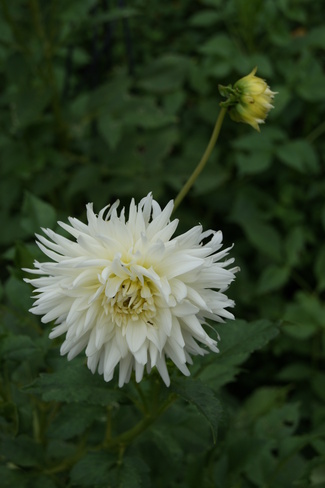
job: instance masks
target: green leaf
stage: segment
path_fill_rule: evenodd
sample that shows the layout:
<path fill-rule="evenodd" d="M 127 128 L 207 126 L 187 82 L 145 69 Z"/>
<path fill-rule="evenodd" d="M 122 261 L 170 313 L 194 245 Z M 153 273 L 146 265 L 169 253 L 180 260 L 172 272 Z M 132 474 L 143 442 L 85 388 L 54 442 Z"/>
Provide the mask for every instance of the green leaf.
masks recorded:
<path fill-rule="evenodd" d="M 43 458 L 44 454 L 42 444 L 37 443 L 32 439 L 25 435 L 20 435 L 16 437 L 2 436 L 0 447 L 0 455 L 9 462 L 17 465 L 18 466 L 27 467 L 42 466 L 44 462 Z"/>
<path fill-rule="evenodd" d="M 217 55 L 223 58 L 228 58 L 235 55 L 236 48 L 230 37 L 224 34 L 217 34 L 204 43 L 203 45 L 198 48 L 200 52 L 206 55 Z"/>
<path fill-rule="evenodd" d="M 313 336 L 316 332 L 317 331 L 317 327 L 315 325 L 308 322 L 304 323 L 288 323 L 284 322 L 284 324 L 282 327 L 283 332 L 284 332 L 291 337 L 292 337 L 299 340 L 304 340 L 308 339 Z M 303 320 L 302 317 L 298 320 Z"/>
<path fill-rule="evenodd" d="M 47 457 L 51 460 L 51 462 L 55 461 L 59 462 L 63 461 L 68 458 L 72 458 L 75 456 L 78 449 L 77 445 L 72 443 L 71 441 L 69 442 L 59 439 L 48 437 L 47 442 L 47 446 L 46 453 Z"/>
<path fill-rule="evenodd" d="M 113 467 L 116 461 L 115 456 L 107 451 L 102 451 L 98 452 L 89 452 L 79 461 L 74 465 L 70 473 L 70 478 L 72 486 L 82 487 L 101 488 L 107 487 L 109 479 L 109 484 L 114 486 L 113 482 L 115 474 L 113 470 Z"/>
<path fill-rule="evenodd" d="M 286 263 L 290 266 L 298 265 L 301 261 L 302 256 L 305 246 L 307 234 L 305 229 L 301 226 L 297 226 L 292 229 L 288 234 L 285 243 L 286 254 L 287 256 Z"/>
<path fill-rule="evenodd" d="M 40 475 L 35 475 L 30 477 L 30 485 L 29 483 L 30 488 L 56 488 L 57 486 L 50 476 Z"/>
<path fill-rule="evenodd" d="M 260 277 L 257 288 L 257 292 L 261 294 L 276 290 L 283 287 L 289 279 L 290 275 L 290 268 L 286 266 L 270 265 L 264 269 Z"/>
<path fill-rule="evenodd" d="M 123 8 L 110 8 L 110 12 L 104 12 L 98 13 L 91 18 L 91 23 L 96 24 L 106 22 L 111 22 L 122 19 L 126 19 L 137 16 L 138 14 L 138 10 L 134 8 L 125 8 L 123 5 Z"/>
<path fill-rule="evenodd" d="M 273 323 L 265 319 L 263 319 L 249 323 L 242 320 L 229 321 L 225 324 L 215 326 L 220 336 L 220 342 L 218 345 L 220 352 L 216 359 L 222 364 L 228 364 L 228 362 L 233 365 L 240 364 L 250 354 L 254 351 L 263 347 L 278 334 L 279 331 L 277 326 Z"/>
<path fill-rule="evenodd" d="M 139 86 L 148 92 L 155 93 L 169 93 L 178 90 L 183 86 L 185 76 L 189 67 L 189 63 L 187 58 L 182 56 L 171 54 L 173 55 L 164 55 L 152 61 L 147 66 L 143 68 L 139 82 Z"/>
<path fill-rule="evenodd" d="M 170 388 L 182 398 L 195 406 L 198 410 L 207 420 L 211 426 L 214 444 L 216 440 L 218 425 L 222 409 L 219 401 L 212 390 L 199 380 L 188 378 L 181 379 L 177 378 L 172 383 Z"/>
<path fill-rule="evenodd" d="M 26 488 L 29 483 L 29 480 L 25 472 L 14 466 L 10 466 L 0 466 L 0 470 L 1 488 L 12 488 L 14 487 L 18 488 Z"/>
<path fill-rule="evenodd" d="M 297 91 L 301 98 L 310 102 L 321 102 L 323 99 L 323 89 L 325 82 L 325 76 L 320 72 L 314 73 L 307 75 L 304 80 L 297 84 Z"/>
<path fill-rule="evenodd" d="M 37 197 L 28 192 L 25 192 L 22 211 L 22 217 L 21 224 L 24 229 L 31 234 L 39 231 L 41 227 L 49 227 L 53 228 L 56 224 L 57 218 L 55 209 L 49 204 Z"/>
<path fill-rule="evenodd" d="M 232 206 L 230 216 L 230 220 L 235 222 L 242 227 L 249 241 L 256 247 L 258 251 L 270 257 L 275 261 L 282 262 L 283 258 L 283 242 L 280 234 L 277 228 L 266 221 L 269 217 L 270 210 L 274 207 L 274 203 L 271 199 L 267 200 L 265 195 L 252 186 L 240 191 L 239 191 Z M 265 203 L 270 207 L 265 210 Z"/>
<path fill-rule="evenodd" d="M 122 135 L 122 124 L 120 120 L 113 118 L 109 113 L 105 112 L 98 118 L 98 127 L 101 134 L 106 142 L 107 142 L 111 149 L 115 149 L 121 139 Z"/>
<path fill-rule="evenodd" d="M 238 367 L 227 364 L 220 364 L 218 356 L 214 357 L 209 362 L 211 363 L 204 367 L 203 371 L 199 375 L 200 379 L 209 386 L 215 391 L 219 390 L 223 386 L 229 383 L 234 382 L 236 377 L 241 371 Z"/>
<path fill-rule="evenodd" d="M 141 459 L 136 457 L 132 457 L 128 456 L 123 459 L 123 463 L 119 470 L 118 474 L 119 488 L 143 488 L 151 486 L 149 478 L 149 474 L 150 470 L 146 463 Z"/>
<path fill-rule="evenodd" d="M 304 174 L 307 173 L 317 174 L 319 170 L 319 164 L 317 155 L 312 145 L 305 140 L 296 140 L 294 141 L 290 141 L 281 145 L 276 151 L 277 155 L 281 161 L 290 167 Z"/>
<path fill-rule="evenodd" d="M 0 339 L 0 357 L 17 361 L 22 361 L 32 355 L 40 352 L 40 349 L 30 337 L 25 335 L 9 335 L 11 336 L 4 337 Z"/>
<path fill-rule="evenodd" d="M 46 401 L 60 401 L 68 403 L 83 402 L 94 405 L 101 405 L 106 406 L 110 404 L 119 402 L 125 397 L 121 390 L 113 390 L 111 385 L 107 384 L 99 374 L 93 375 L 87 367 L 75 358 L 73 363 L 67 363 L 64 368 L 51 374 L 43 373 L 40 376 L 31 386 L 27 387 L 25 391 L 39 395 Z"/>
<path fill-rule="evenodd" d="M 314 373 L 311 379 L 311 384 L 313 389 L 320 399 L 324 402 L 325 402 L 325 392 L 324 388 L 325 374 L 323 373 L 318 372 Z"/>
<path fill-rule="evenodd" d="M 309 46 L 319 48 L 325 49 L 325 28 L 324 24 L 319 26 L 315 27 L 308 31 L 308 36 L 307 41 Z"/>
<path fill-rule="evenodd" d="M 165 112 L 159 107 L 155 103 L 154 99 L 147 97 L 149 98 L 133 99 L 132 102 L 132 110 L 127 112 L 124 117 L 124 124 L 127 126 L 131 126 L 138 127 L 146 129 L 153 129 L 162 128 L 176 122 L 175 116 Z"/>
<path fill-rule="evenodd" d="M 276 408 L 282 407 L 286 400 L 288 393 L 288 387 L 277 387 L 263 386 L 265 387 L 256 388 L 253 392 L 244 403 L 243 411 L 240 415 L 248 416 L 251 422 L 252 422 L 258 418 L 263 417 L 271 412 Z"/>
<path fill-rule="evenodd" d="M 209 26 L 214 25 L 220 20 L 221 16 L 221 14 L 215 10 L 210 9 L 212 10 L 207 9 L 207 10 L 200 12 L 197 13 L 190 18 L 189 23 L 191 25 L 195 27 L 205 27 Z"/>
<path fill-rule="evenodd" d="M 302 362 L 296 362 L 292 364 L 289 364 L 285 367 L 278 373 L 277 378 L 283 381 L 292 382 L 292 381 L 297 382 L 302 382 L 307 381 L 311 378 L 313 374 L 313 370 L 311 366 Z"/>
<path fill-rule="evenodd" d="M 0 406 L 0 430 L 4 433 L 15 435 L 18 433 L 19 423 L 19 417 L 17 407 L 15 403 L 11 402 L 1 401 Z"/>
<path fill-rule="evenodd" d="M 323 291 L 325 288 L 325 245 L 323 245 L 318 252 L 315 262 L 314 268 L 314 272 L 318 281 L 317 288 L 319 291 Z"/>
<path fill-rule="evenodd" d="M 24 283 L 22 279 L 17 278 L 17 277 L 13 275 L 6 281 L 4 289 L 6 298 L 13 307 L 23 309 L 21 310 L 26 311 L 32 306 L 31 293 L 31 287 L 25 283 Z"/>
<path fill-rule="evenodd" d="M 317 488 L 325 488 L 325 468 L 324 459 L 320 457 L 319 461 L 319 465 L 313 468 L 310 476 L 311 486 Z"/>
<path fill-rule="evenodd" d="M 255 247 L 261 252 L 269 256 L 276 261 L 280 260 L 282 256 L 282 241 L 279 233 L 277 229 L 271 225 L 258 220 L 252 220 L 244 223 L 245 227 L 244 228 L 248 238 Z"/>
<path fill-rule="evenodd" d="M 292 337 L 303 340 L 313 336 L 317 331 L 323 329 L 323 319 L 325 312 L 325 307 L 316 296 L 303 292 L 299 292 L 296 296 L 296 302 L 288 304 L 283 316 L 284 324 L 282 328 L 285 333 Z"/>
<path fill-rule="evenodd" d="M 271 166 L 272 160 L 272 153 L 264 150 L 257 150 L 253 152 L 246 154 L 241 152 L 235 154 L 235 160 L 239 171 L 239 175 L 245 175 L 261 173 L 266 170 Z"/>
<path fill-rule="evenodd" d="M 33 86 L 25 87 L 21 86 L 21 90 L 12 97 L 13 99 L 12 101 L 15 105 L 16 109 L 17 125 L 19 129 L 21 125 L 22 127 L 27 126 L 34 122 L 41 119 L 42 113 L 50 101 L 51 96 L 51 92 L 44 84 L 42 90 L 38 87 L 31 87 Z"/>
<path fill-rule="evenodd" d="M 256 430 L 261 437 L 276 439 L 280 439 L 288 437 L 294 433 L 298 425 L 300 415 L 299 412 L 299 403 L 292 403 L 290 404 L 286 404 L 278 408 L 273 409 L 265 415 L 260 418 L 256 423 Z"/>
<path fill-rule="evenodd" d="M 73 437 L 82 433 L 94 423 L 97 420 L 104 414 L 103 408 L 95 405 L 87 405 L 71 403 L 72 404 L 63 405 L 59 413 L 50 426 L 48 430 L 48 435 L 57 438 L 65 440 Z"/>

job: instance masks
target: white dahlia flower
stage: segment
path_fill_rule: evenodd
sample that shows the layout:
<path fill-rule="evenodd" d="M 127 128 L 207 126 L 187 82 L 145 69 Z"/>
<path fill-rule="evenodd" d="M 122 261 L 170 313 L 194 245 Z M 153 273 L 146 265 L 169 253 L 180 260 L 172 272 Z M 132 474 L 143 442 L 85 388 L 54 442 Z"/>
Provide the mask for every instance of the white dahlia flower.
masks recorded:
<path fill-rule="evenodd" d="M 62 355 L 67 354 L 69 361 L 85 349 L 88 367 L 94 373 L 97 369 L 107 382 L 112 380 L 115 368 L 119 363 L 119 387 L 128 382 L 134 369 L 137 383 L 142 380 L 145 365 L 148 372 L 155 366 L 166 385 L 170 384 L 166 363 L 168 357 L 185 376 L 190 374 L 186 363 L 192 364 L 191 355 L 205 355 L 208 349 L 218 353 L 217 341 L 208 336 L 204 328 L 207 318 L 223 323 L 223 318 L 234 318 L 227 309 L 235 304 L 223 292 L 233 280 L 238 268 L 226 269 L 235 260 L 229 259 L 222 261 L 230 249 L 220 250 L 222 246 L 222 233 L 211 231 L 203 232 L 200 224 L 179 236 L 172 238 L 178 224 L 177 220 L 170 221 L 173 205 L 172 201 L 162 210 L 150 194 L 137 205 L 132 199 L 127 220 L 123 209 L 118 216 L 117 209 L 119 202 L 105 208 L 95 215 L 92 204 L 87 205 L 88 225 L 69 217 L 70 226 L 59 221 L 60 226 L 73 236 L 72 240 L 62 236 L 49 229 L 42 229 L 48 238 L 38 235 L 38 246 L 51 261 L 34 263 L 35 269 L 25 271 L 41 276 L 25 280 L 36 288 L 36 299 L 31 312 L 42 316 L 42 323 L 55 322 L 55 326 L 50 334 L 50 339 L 66 334 L 60 351 Z"/>

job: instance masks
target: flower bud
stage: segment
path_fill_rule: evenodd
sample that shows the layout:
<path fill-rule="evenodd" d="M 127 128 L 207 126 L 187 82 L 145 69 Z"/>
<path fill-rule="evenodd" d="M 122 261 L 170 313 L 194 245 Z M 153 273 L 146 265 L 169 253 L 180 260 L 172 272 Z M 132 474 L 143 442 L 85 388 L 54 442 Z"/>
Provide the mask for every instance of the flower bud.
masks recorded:
<path fill-rule="evenodd" d="M 249 124 L 258 131 L 260 131 L 259 124 L 264 123 L 269 111 L 273 106 L 271 103 L 276 93 L 270 90 L 270 88 L 264 80 L 254 75 L 258 69 L 255 67 L 250 74 L 238 80 L 232 88 L 231 84 L 227 87 L 219 86 L 219 90 L 222 96 L 226 96 L 228 98 L 225 102 L 221 102 L 221 106 L 228 107 L 229 113 L 232 120 Z"/>

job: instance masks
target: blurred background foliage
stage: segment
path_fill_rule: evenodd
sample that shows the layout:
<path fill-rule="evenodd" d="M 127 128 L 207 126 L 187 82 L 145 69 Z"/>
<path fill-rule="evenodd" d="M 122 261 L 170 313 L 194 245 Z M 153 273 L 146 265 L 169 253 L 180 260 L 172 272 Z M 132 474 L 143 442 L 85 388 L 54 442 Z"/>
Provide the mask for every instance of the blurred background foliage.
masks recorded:
<path fill-rule="evenodd" d="M 323 0 L 182 0 L 166 2 L 90 0 L 0 0 L 0 127 L 1 305 L 0 352 L 1 361 L 0 406 L 1 418 L 0 477 L 4 487 L 167 487 L 268 488 L 325 487 L 325 303 L 325 175 L 325 29 Z M 221 354 L 195 363 L 192 370 L 214 395 L 202 406 L 192 393 L 190 383 L 175 389 L 186 400 L 177 402 L 116 461 L 112 452 L 98 449 L 109 410 L 116 433 L 131 425 L 135 417 L 129 401 L 139 393 L 131 386 L 122 391 L 63 360 L 38 319 L 29 314 L 31 288 L 23 282 L 22 267 L 30 267 L 38 254 L 33 237 L 41 226 L 56 228 L 56 222 L 72 215 L 85 221 L 85 204 L 92 200 L 97 210 L 119 198 L 123 204 L 152 192 L 161 205 L 174 198 L 198 161 L 208 141 L 219 110 L 218 83 L 226 85 L 249 73 L 254 66 L 277 94 L 270 116 L 259 134 L 249 126 L 225 120 L 220 139 L 205 170 L 177 212 L 181 232 L 201 221 L 205 228 L 223 229 L 225 245 L 236 244 L 232 252 L 242 270 L 228 293 L 236 302 L 236 322 L 219 326 Z M 220 425 L 215 445 L 205 418 Z M 144 390 L 149 394 L 151 386 L 144 381 Z"/>

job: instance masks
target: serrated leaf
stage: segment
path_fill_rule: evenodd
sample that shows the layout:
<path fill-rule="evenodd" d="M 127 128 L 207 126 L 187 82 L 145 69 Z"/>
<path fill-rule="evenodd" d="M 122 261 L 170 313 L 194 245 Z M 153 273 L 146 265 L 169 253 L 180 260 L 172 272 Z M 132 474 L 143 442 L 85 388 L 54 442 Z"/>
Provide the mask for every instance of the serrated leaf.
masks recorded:
<path fill-rule="evenodd" d="M 117 461 L 114 455 L 108 452 L 100 451 L 102 452 L 92 452 L 88 453 L 79 461 L 74 465 L 70 473 L 70 478 L 72 486 L 97 488 L 102 487 L 107 487 L 109 479 L 111 485 L 114 476 L 112 469 L 115 462 Z"/>
<path fill-rule="evenodd" d="M 43 449 L 41 444 L 37 443 L 31 438 L 26 435 L 21 435 L 16 437 L 2 436 L 0 447 L 0 454 L 7 462 L 12 463 L 18 466 L 27 467 L 42 466 L 43 462 Z"/>
<path fill-rule="evenodd" d="M 277 335 L 279 331 L 277 326 L 273 323 L 265 319 L 262 319 L 258 321 L 250 323 L 241 320 L 230 321 L 226 324 L 220 325 L 216 327 L 220 336 L 220 342 L 218 345 L 220 352 L 217 359 L 221 363 L 230 361 L 231 364 L 237 364 L 242 362 L 250 354 L 254 351 L 261 348 L 265 345 Z"/>
<path fill-rule="evenodd" d="M 175 437 L 173 429 L 166 429 L 164 424 L 162 423 L 160 424 L 155 424 L 151 427 L 150 432 L 150 438 L 153 443 L 157 446 L 157 448 L 164 457 L 169 464 L 180 461 L 183 453 L 182 446 Z"/>
<path fill-rule="evenodd" d="M 0 357 L 17 361 L 21 361 L 28 358 L 32 354 L 34 354 L 40 351 L 39 347 L 35 343 L 29 336 L 23 335 L 9 335 L 11 336 L 3 337 L 0 341 Z"/>
<path fill-rule="evenodd" d="M 87 405 L 71 403 L 73 404 L 63 405 L 59 413 L 50 426 L 48 430 L 48 435 L 54 437 L 65 440 L 81 434 L 83 432 L 96 420 L 103 414 L 103 408 L 96 405 Z"/>
<path fill-rule="evenodd" d="M 214 444 L 216 440 L 218 425 L 222 408 L 219 401 L 212 390 L 199 380 L 189 378 L 179 379 L 180 378 L 173 380 L 170 388 L 182 398 L 187 401 L 193 404 L 198 410 L 207 420 L 211 426 Z"/>
<path fill-rule="evenodd" d="M 236 376 L 241 372 L 240 368 L 232 366 L 228 364 L 220 364 L 217 356 L 212 358 L 210 364 L 204 367 L 203 371 L 199 373 L 200 379 L 209 386 L 215 391 L 216 391 L 226 384 L 230 383 L 234 381 Z"/>
<path fill-rule="evenodd" d="M 149 468 L 145 462 L 142 459 L 134 457 L 126 457 L 123 459 L 123 463 L 119 470 L 118 474 L 119 488 L 144 488 L 150 486 L 149 473 Z"/>
<path fill-rule="evenodd" d="M 94 405 L 107 405 L 118 402 L 125 396 L 121 391 L 113 390 L 112 387 L 103 380 L 102 376 L 92 374 L 86 367 L 78 361 L 74 360 L 75 364 L 68 363 L 64 370 L 60 370 L 51 374 L 43 373 L 31 386 L 26 387 L 26 391 L 31 393 L 40 395 L 44 401 L 60 401 L 68 403 L 85 402 Z"/>
<path fill-rule="evenodd" d="M 59 439 L 48 437 L 46 453 L 47 457 L 53 461 L 61 461 L 68 458 L 71 458 L 76 455 L 77 446 L 71 442 L 69 442 Z"/>

